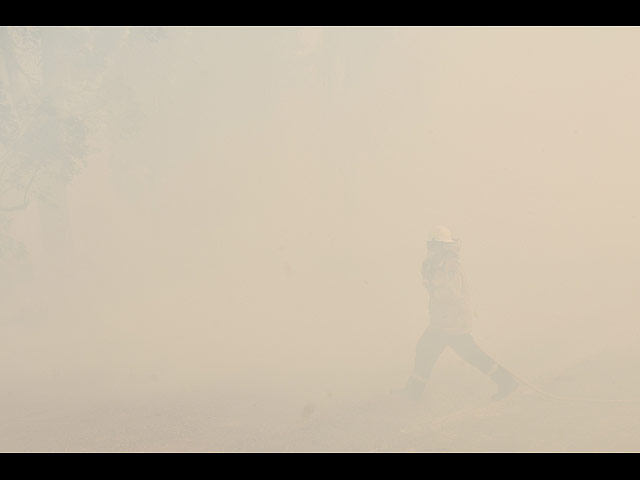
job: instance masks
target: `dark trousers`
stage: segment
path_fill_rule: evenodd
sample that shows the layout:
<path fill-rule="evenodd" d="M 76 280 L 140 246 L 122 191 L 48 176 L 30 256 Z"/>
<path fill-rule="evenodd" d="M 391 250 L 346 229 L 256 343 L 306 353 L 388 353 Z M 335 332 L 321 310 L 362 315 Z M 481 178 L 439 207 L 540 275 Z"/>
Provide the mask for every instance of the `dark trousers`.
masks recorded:
<path fill-rule="evenodd" d="M 425 380 L 429 378 L 437 360 L 448 345 L 464 360 L 486 374 L 492 373 L 496 366 L 495 361 L 490 357 L 478 346 L 473 338 L 470 334 L 450 334 L 428 327 L 416 345 L 415 373 Z"/>

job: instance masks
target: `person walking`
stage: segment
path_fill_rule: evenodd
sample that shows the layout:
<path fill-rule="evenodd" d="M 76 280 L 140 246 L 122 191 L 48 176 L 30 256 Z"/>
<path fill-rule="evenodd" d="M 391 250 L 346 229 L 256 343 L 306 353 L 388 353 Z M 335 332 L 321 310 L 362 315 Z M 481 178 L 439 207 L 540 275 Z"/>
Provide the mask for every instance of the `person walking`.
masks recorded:
<path fill-rule="evenodd" d="M 410 398 L 420 399 L 433 369 L 439 357 L 449 345 L 460 357 L 488 376 L 499 387 L 492 399 L 499 400 L 509 395 L 519 387 L 517 380 L 478 346 L 471 333 L 471 325 L 473 314 L 467 281 L 460 262 L 460 241 L 452 236 L 451 232 L 446 226 L 435 226 L 427 242 L 428 254 L 422 265 L 423 283 L 429 294 L 429 324 L 417 344 L 413 374 L 409 378 L 404 389 Z"/>

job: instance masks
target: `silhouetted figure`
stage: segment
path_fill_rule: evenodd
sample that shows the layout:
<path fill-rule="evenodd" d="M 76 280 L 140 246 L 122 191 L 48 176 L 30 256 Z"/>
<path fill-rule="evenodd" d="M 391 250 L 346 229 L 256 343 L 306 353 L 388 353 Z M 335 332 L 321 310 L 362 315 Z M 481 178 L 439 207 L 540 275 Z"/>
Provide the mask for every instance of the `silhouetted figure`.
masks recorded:
<path fill-rule="evenodd" d="M 429 311 L 430 323 L 417 344 L 414 371 L 405 388 L 410 397 L 416 399 L 422 394 L 436 361 L 447 346 L 451 347 L 460 357 L 486 374 L 498 385 L 498 391 L 492 398 L 496 400 L 506 397 L 517 388 L 518 383 L 510 373 L 500 366 L 479 347 L 471 335 L 471 324 L 473 313 L 466 279 L 459 260 L 460 243 L 458 239 L 454 239 L 448 228 L 438 225 L 433 231 L 427 244 L 428 254 L 422 265 L 423 283 L 429 294 Z"/>

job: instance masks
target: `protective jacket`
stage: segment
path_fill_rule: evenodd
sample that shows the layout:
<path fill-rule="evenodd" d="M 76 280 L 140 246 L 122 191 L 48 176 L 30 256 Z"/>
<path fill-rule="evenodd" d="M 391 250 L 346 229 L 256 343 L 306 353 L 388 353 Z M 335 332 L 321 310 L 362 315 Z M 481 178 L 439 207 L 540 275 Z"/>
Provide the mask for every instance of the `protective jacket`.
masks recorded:
<path fill-rule="evenodd" d="M 430 252 L 422 265 L 422 271 L 423 283 L 429 294 L 429 327 L 451 334 L 459 334 L 470 333 L 473 313 L 467 281 L 459 260 L 459 242 L 449 244 L 441 243 L 435 251 Z"/>

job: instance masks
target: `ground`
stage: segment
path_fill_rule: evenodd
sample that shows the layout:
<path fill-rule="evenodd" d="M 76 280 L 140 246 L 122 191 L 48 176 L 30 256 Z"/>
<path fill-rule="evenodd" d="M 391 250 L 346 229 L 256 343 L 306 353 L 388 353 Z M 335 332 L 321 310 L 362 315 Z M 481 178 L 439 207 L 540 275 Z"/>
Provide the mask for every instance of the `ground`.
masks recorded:
<path fill-rule="evenodd" d="M 547 379 L 538 379 L 540 387 L 556 395 L 570 396 L 576 400 L 555 400 L 523 386 L 511 396 L 499 402 L 490 402 L 493 386 L 477 372 L 445 365 L 439 370 L 421 402 L 411 402 L 376 386 L 351 395 L 328 391 L 311 399 L 283 390 L 276 395 L 273 389 L 229 388 L 203 383 L 170 389 L 160 385 L 153 389 L 154 378 L 147 378 L 145 388 L 101 391 L 96 384 L 91 397 L 86 387 L 79 396 L 68 388 L 65 394 L 48 394 L 42 386 L 6 392 L 2 400 L 0 451 L 79 452 L 344 452 L 507 452 L 640 451 L 640 403 L 589 402 L 584 399 L 632 400 L 638 393 L 637 353 L 631 349 L 623 352 L 605 352 L 586 359 Z M 444 381 L 453 373 L 459 373 L 459 382 Z"/>

